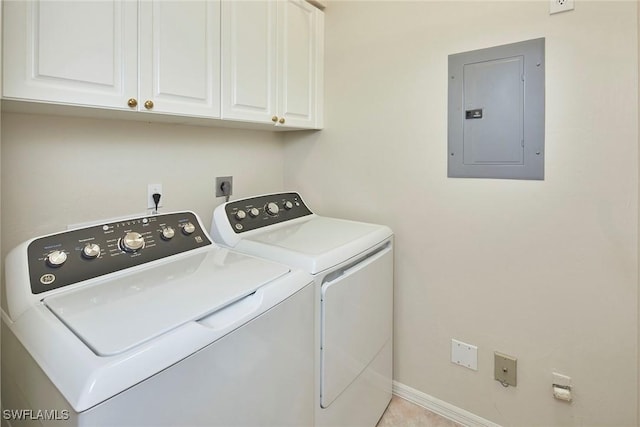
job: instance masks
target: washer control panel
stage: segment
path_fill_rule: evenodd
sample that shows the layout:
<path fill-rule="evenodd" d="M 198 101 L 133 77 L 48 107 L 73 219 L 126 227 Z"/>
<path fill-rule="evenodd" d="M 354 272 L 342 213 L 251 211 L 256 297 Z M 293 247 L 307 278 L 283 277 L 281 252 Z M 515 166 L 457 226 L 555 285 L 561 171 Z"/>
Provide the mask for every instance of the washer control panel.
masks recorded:
<path fill-rule="evenodd" d="M 252 230 L 312 214 L 312 213 L 304 203 L 298 193 L 292 192 L 288 193 L 273 194 L 244 199 L 227 203 L 225 206 L 225 212 L 228 220 L 232 228 L 236 233 L 240 233 Z"/>
<path fill-rule="evenodd" d="M 211 244 L 209 237 L 201 227 L 198 219 L 192 211 L 141 217 L 63 232 L 35 239 L 28 245 L 28 262 L 31 290 L 33 295 L 132 267 Z"/>

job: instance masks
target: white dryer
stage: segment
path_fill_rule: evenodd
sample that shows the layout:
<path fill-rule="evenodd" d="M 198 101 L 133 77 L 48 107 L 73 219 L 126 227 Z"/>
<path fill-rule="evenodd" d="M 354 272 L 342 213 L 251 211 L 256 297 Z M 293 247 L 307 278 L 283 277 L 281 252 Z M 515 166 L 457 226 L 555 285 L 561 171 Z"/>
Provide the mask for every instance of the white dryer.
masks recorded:
<path fill-rule="evenodd" d="M 238 251 L 303 269 L 313 275 L 316 285 L 316 413 L 315 418 L 317 426 L 375 426 L 391 399 L 392 380 L 393 278 L 393 233 L 385 226 L 325 217 L 312 213 L 298 193 L 291 192 L 259 196 L 231 202 L 218 206 L 214 212 L 211 233 L 215 242 Z"/>
<path fill-rule="evenodd" d="M 197 216 L 189 211 L 121 220 L 40 237 L 21 244 L 8 255 L 5 266 L 7 305 L 2 313 L 2 374 L 3 424 L 16 426 L 50 424 L 76 426 L 297 426 L 313 424 L 313 325 L 314 289 L 310 275 L 290 267 L 236 253 L 213 245 Z"/>

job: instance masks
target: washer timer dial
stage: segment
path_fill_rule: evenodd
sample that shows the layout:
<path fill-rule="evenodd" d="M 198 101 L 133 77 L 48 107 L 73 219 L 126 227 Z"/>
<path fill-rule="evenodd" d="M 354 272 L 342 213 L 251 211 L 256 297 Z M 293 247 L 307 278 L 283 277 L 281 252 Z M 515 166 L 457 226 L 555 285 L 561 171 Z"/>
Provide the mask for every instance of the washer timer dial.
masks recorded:
<path fill-rule="evenodd" d="M 140 233 L 136 232 L 128 232 L 120 241 L 120 247 L 123 251 L 127 252 L 132 253 L 136 252 L 143 248 L 145 243 L 144 238 Z"/>

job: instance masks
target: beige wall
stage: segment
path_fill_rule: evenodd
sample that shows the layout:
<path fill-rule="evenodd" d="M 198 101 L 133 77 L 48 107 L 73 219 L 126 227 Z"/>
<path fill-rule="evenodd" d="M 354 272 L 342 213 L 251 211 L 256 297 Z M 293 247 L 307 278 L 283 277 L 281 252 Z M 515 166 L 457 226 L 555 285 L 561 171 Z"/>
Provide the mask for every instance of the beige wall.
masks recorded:
<path fill-rule="evenodd" d="M 285 187 L 299 189 L 319 213 L 388 224 L 396 231 L 395 352 L 395 380 L 502 425 L 638 425 L 638 18 L 636 1 L 577 1 L 575 11 L 549 17 L 546 1 L 471 2 L 330 1 L 326 11 L 326 129 L 319 134 L 287 135 Z M 447 179 L 447 58 L 449 54 L 545 36 L 546 40 L 546 173 L 544 181 Z M 518 357 L 518 387 L 505 389 L 493 379 L 493 351 L 503 352 Z M 479 370 L 472 371 L 450 363 L 450 338 L 478 345 Z M 555 371 L 573 377 L 575 402 L 568 404 L 553 400 L 550 375 Z"/>
<path fill-rule="evenodd" d="M 2 161 L 1 165 L 2 199 L 2 247 L 3 259 L 9 249 L 28 238 L 61 230 L 69 224 L 146 212 L 147 183 L 163 183 L 163 212 L 188 209 L 199 214 L 209 229 L 213 208 L 224 200 L 215 196 L 215 177 L 233 175 L 234 197 L 282 190 L 282 136 L 276 133 L 137 122 L 3 113 L 2 118 Z"/>
<path fill-rule="evenodd" d="M 212 210 L 220 201 L 212 196 L 215 176 L 234 175 L 234 197 L 288 189 L 299 189 L 320 213 L 389 224 L 396 231 L 396 380 L 503 425 L 638 425 L 638 393 L 638 34 L 637 2 L 576 1 L 576 11 L 549 17 L 547 2 L 330 2 L 326 12 L 326 129 L 319 133 L 287 133 L 284 160 L 280 134 L 197 127 L 3 113 L 0 173 L 2 254 L 24 239 L 61 229 L 70 223 L 144 211 L 147 183 L 163 182 L 166 210 L 193 209 L 209 224 Z M 446 179 L 446 72 L 448 54 L 538 37 L 547 37 L 546 180 L 539 182 Z M 492 354 L 495 349 L 519 357 L 519 387 L 505 389 L 492 379 Z M 474 372 L 449 363 L 450 338 L 456 338 L 479 346 L 479 370 Z M 551 398 L 551 371 L 572 376 L 576 401 L 569 406 Z"/>

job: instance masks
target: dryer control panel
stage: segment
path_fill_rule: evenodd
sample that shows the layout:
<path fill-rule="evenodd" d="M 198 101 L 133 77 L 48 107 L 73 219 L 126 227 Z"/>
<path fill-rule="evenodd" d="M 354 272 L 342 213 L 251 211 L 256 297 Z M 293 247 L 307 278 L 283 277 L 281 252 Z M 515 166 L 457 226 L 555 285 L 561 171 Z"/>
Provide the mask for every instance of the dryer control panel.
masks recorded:
<path fill-rule="evenodd" d="M 35 239 L 28 246 L 28 266 L 32 294 L 37 294 L 83 281 L 212 244 L 211 240 L 201 226 L 197 216 L 191 212 L 175 213 L 140 217 L 62 232 Z"/>
<path fill-rule="evenodd" d="M 283 222 L 312 214 L 308 207 L 306 206 L 298 193 L 292 192 L 286 193 L 272 194 L 239 200 L 227 203 L 225 206 L 225 211 L 228 221 L 235 233 L 240 233 Z"/>

